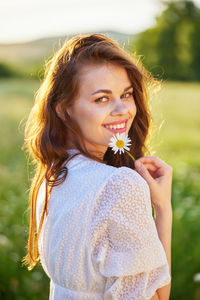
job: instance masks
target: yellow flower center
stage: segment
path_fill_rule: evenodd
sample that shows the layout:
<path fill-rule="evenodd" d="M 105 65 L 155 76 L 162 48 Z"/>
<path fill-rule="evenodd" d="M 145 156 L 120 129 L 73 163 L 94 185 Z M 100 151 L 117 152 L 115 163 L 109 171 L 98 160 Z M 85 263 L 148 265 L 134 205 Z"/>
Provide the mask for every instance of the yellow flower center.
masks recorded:
<path fill-rule="evenodd" d="M 118 148 L 123 148 L 124 146 L 124 141 L 122 140 L 117 140 L 116 145 Z"/>

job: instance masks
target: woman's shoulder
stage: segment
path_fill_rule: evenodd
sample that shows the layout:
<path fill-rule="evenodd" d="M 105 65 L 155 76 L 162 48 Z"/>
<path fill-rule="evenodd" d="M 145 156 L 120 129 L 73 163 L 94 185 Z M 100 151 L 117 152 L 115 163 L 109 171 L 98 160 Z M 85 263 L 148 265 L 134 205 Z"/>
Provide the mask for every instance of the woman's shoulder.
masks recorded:
<path fill-rule="evenodd" d="M 131 205 L 134 203 L 140 203 L 144 202 L 144 205 L 149 207 L 150 199 L 150 191 L 148 183 L 144 179 L 143 177 L 134 170 L 128 167 L 122 166 L 123 167 L 116 168 L 115 171 L 110 174 L 99 187 L 98 192 L 96 196 L 97 200 L 97 206 L 103 206 L 109 207 L 114 205 L 118 206 L 119 203 L 127 205 L 128 201 Z"/>
<path fill-rule="evenodd" d="M 126 185 L 127 183 L 138 186 L 142 186 L 148 188 L 148 184 L 147 183 L 141 175 L 133 169 L 130 168 L 125 166 L 117 167 L 109 165 L 95 161 L 83 156 L 82 155 L 82 159 L 80 155 L 80 160 L 78 161 L 83 163 L 84 164 L 79 163 L 80 172 L 82 172 L 89 177 L 93 177 L 93 180 L 99 181 L 99 187 L 102 182 L 102 185 L 110 184 L 111 181 L 115 186 L 118 185 Z"/>
<path fill-rule="evenodd" d="M 112 173 L 110 177 L 108 179 L 107 185 L 108 183 L 108 185 L 112 183 L 114 187 L 115 186 L 122 186 L 131 185 L 139 188 L 145 188 L 149 189 L 148 183 L 146 181 L 140 174 L 133 169 L 130 168 L 125 166 L 121 166 L 123 167 L 116 168 L 116 171 Z"/>
<path fill-rule="evenodd" d="M 141 175 L 133 169 L 126 166 L 117 167 L 105 164 L 91 159 L 87 157 L 80 153 L 80 154 L 75 156 L 67 166 L 72 171 L 71 173 L 77 175 L 82 176 L 89 179 L 93 182 L 98 182 L 98 187 L 101 188 L 112 183 L 115 186 L 119 186 L 129 184 L 139 187 L 139 186 L 144 187 L 148 189 L 149 187 L 147 183 Z M 70 171 L 69 174 L 70 176 Z"/>

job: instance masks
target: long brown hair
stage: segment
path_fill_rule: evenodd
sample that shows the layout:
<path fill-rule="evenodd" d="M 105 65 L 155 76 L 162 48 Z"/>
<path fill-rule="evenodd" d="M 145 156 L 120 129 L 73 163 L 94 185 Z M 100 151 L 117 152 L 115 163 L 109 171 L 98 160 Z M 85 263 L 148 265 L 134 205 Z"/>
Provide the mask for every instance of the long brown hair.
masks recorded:
<path fill-rule="evenodd" d="M 39 262 L 38 241 L 45 214 L 48 214 L 47 207 L 49 195 L 53 186 L 58 185 L 64 181 L 68 172 L 67 166 L 63 167 L 63 163 L 70 159 L 67 152 L 69 141 L 69 132 L 73 133 L 76 137 L 76 147 L 82 154 L 99 162 L 117 167 L 124 166 L 134 168 L 134 164 L 131 158 L 125 154 L 115 154 L 109 146 L 102 160 L 98 157 L 88 152 L 85 146 L 83 137 L 79 127 L 67 114 L 66 109 L 73 105 L 74 100 L 78 94 L 80 85 L 79 74 L 81 67 L 87 64 L 94 63 L 104 63 L 108 62 L 122 66 L 126 70 L 134 90 L 134 98 L 137 109 L 136 115 L 128 134 L 132 141 L 130 152 L 136 159 L 144 155 L 147 150 L 146 143 L 149 132 L 151 117 L 148 106 L 148 91 L 154 80 L 150 75 L 142 66 L 139 60 L 135 60 L 132 55 L 119 46 L 118 43 L 101 34 L 93 34 L 89 35 L 78 35 L 66 41 L 49 62 L 46 68 L 44 80 L 36 94 L 34 105 L 29 115 L 25 129 L 25 139 L 23 147 L 30 156 L 35 167 L 35 175 L 32 180 L 29 197 L 30 220 L 29 229 L 29 235 L 27 247 L 28 252 L 22 261 L 24 265 L 28 265 L 29 271 Z M 37 196 L 41 185 L 45 179 L 46 190 L 43 209 L 38 230 L 36 232 L 36 212 Z M 64 114 L 64 119 L 61 119 L 56 112 L 56 105 L 59 104 Z"/>

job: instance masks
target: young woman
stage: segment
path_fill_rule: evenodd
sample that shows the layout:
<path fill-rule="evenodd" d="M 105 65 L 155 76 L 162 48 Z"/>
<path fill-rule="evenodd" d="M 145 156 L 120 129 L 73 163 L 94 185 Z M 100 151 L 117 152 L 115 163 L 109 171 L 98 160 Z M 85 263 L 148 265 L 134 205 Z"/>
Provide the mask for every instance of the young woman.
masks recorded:
<path fill-rule="evenodd" d="M 169 299 L 171 282 L 171 240 L 172 220 L 171 197 L 172 168 L 155 156 L 144 156 L 151 118 L 148 106 L 148 91 L 153 79 L 130 55 L 115 42 L 100 33 L 90 35 L 78 35 L 67 41 L 51 60 L 46 72 L 44 81 L 36 95 L 36 100 L 26 125 L 25 134 L 25 147 L 32 156 L 36 165 L 36 171 L 30 191 L 30 228 L 27 254 L 22 261 L 32 270 L 39 261 L 50 279 L 50 299 L 96 300 L 101 299 L 131 300 L 136 299 Z M 127 153 L 115 153 L 108 145 L 111 138 L 118 132 L 125 132 L 131 140 L 130 153 L 136 159 L 135 164 Z M 152 214 L 152 205 L 155 213 L 155 220 Z"/>

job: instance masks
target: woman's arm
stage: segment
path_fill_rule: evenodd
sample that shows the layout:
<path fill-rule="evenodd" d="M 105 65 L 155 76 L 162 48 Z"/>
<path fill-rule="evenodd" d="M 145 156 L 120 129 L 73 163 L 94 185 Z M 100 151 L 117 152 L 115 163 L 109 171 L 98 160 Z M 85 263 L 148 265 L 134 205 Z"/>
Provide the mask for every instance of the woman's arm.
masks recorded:
<path fill-rule="evenodd" d="M 164 248 L 167 258 L 169 266 L 170 276 L 171 274 L 171 243 L 172 223 L 172 209 L 170 205 L 169 207 L 161 208 L 154 208 L 155 214 L 155 222 L 158 234 Z M 171 281 L 169 284 L 164 286 L 164 287 L 157 289 L 156 293 L 155 294 L 151 299 L 152 300 L 168 300 L 170 296 L 171 285 Z"/>
<path fill-rule="evenodd" d="M 136 161 L 135 167 L 139 174 L 146 180 L 149 185 L 151 193 L 151 200 L 154 208 L 155 216 L 155 222 L 159 238 L 164 248 L 168 262 L 170 275 L 171 275 L 171 245 L 172 223 L 172 218 L 171 195 L 172 173 L 172 168 L 162 161 L 156 157 L 143 157 Z M 156 293 L 150 300 L 168 300 L 170 295 L 171 286 L 171 282 L 168 284 L 161 288 L 157 289 Z M 138 164 L 138 161 L 142 162 L 142 165 Z"/>
<path fill-rule="evenodd" d="M 168 207 L 160 208 L 155 208 L 155 214 L 156 214 L 155 218 L 155 222 L 159 237 L 160 241 L 161 241 L 165 251 L 167 258 L 169 266 L 169 271 L 171 276 L 171 244 L 172 224 L 172 209 L 170 204 Z M 159 299 L 169 299 L 171 287 L 171 281 L 169 284 L 157 290 L 158 298 Z"/>

